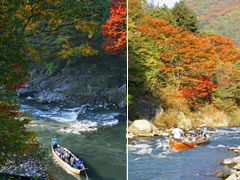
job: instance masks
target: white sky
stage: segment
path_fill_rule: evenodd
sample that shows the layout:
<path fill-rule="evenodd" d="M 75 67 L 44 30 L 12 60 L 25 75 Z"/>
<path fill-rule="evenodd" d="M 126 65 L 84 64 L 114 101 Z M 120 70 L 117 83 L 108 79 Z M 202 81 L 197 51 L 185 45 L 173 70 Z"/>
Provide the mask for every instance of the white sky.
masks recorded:
<path fill-rule="evenodd" d="M 180 1 L 178 0 L 149 0 L 147 1 L 151 1 L 149 2 L 153 1 L 156 6 L 159 2 L 160 7 L 161 6 L 164 4 L 165 4 L 170 8 L 172 8 L 175 4 L 175 3 Z"/>

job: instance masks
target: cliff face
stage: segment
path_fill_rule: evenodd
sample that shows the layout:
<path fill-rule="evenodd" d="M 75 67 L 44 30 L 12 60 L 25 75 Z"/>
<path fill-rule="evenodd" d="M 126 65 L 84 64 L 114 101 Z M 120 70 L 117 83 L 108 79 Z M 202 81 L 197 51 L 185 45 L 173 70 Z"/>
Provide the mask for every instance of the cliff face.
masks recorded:
<path fill-rule="evenodd" d="M 125 59 L 118 56 L 94 56 L 92 57 L 78 58 L 72 60 L 73 64 L 66 65 L 66 61 L 57 59 L 47 65 L 43 63 L 32 64 L 30 71 L 32 77 L 29 83 L 27 84 L 28 88 L 22 89 L 18 92 L 18 96 L 40 103 L 46 103 L 72 107 L 78 106 L 82 104 L 98 105 L 101 107 L 112 106 L 124 108 L 126 104 L 126 63 Z"/>
<path fill-rule="evenodd" d="M 226 0 L 222 1 L 216 0 L 197 0 L 199 1 L 191 0 L 185 0 L 186 4 L 197 13 L 198 16 L 200 21 L 201 29 L 205 30 L 208 32 L 216 33 L 230 38 L 233 40 L 237 47 L 240 47 L 240 29 L 239 25 L 240 21 L 240 0 Z"/>

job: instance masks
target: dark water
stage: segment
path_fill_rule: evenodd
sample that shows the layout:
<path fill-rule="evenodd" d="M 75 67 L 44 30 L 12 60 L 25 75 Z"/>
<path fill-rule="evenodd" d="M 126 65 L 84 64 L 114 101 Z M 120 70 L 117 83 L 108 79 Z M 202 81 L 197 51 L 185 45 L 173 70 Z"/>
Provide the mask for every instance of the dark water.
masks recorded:
<path fill-rule="evenodd" d="M 224 158 L 237 156 L 236 154 L 227 150 L 230 146 L 236 146 L 240 144 L 240 128 L 220 128 L 222 129 L 217 129 L 216 133 L 211 135 L 211 140 L 210 144 L 182 151 L 170 151 L 168 143 L 168 138 L 157 138 L 148 140 L 144 140 L 136 141 L 136 145 L 129 145 L 128 164 L 128 174 L 129 180 L 198 180 L 214 180 L 218 178 L 213 175 L 223 169 L 227 170 L 229 168 L 219 164 Z"/>
<path fill-rule="evenodd" d="M 107 110 L 91 113 L 82 107 L 69 109 L 55 107 L 55 108 L 44 107 L 38 108 L 26 104 L 21 106 L 24 111 L 30 111 L 34 117 L 33 121 L 28 127 L 38 133 L 38 140 L 39 140 L 45 150 L 51 154 L 50 143 L 52 137 L 57 136 L 59 140 L 59 144 L 67 148 L 84 161 L 84 165 L 88 168 L 87 173 L 90 180 L 121 180 L 126 178 L 126 140 L 125 136 L 126 126 L 126 113 L 121 110 Z M 80 179 L 79 177 L 63 170 L 55 161 L 51 161 L 49 169 L 49 173 L 52 179 L 63 180 Z M 82 115 L 85 118 L 81 120 L 76 120 L 78 114 Z M 85 176 L 81 176 L 81 179 L 85 179 Z"/>

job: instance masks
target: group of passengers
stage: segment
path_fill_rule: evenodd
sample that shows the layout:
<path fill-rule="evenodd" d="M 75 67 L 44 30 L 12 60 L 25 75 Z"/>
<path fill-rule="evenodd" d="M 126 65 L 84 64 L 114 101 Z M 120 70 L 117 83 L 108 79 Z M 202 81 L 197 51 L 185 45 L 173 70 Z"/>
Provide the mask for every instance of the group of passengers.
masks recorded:
<path fill-rule="evenodd" d="M 80 169 L 84 168 L 83 166 L 83 162 L 77 159 L 70 153 L 63 148 L 59 146 L 58 145 L 58 140 L 56 137 L 52 139 L 53 143 L 53 148 L 58 157 L 59 157 L 64 161 L 70 165 L 70 166 L 75 168 Z"/>
<path fill-rule="evenodd" d="M 205 126 L 202 128 L 200 132 L 196 133 L 186 133 L 184 134 L 182 129 L 178 128 L 177 125 L 174 125 L 174 129 L 172 131 L 172 135 L 175 140 L 184 142 L 188 142 L 191 143 L 189 142 L 203 141 L 208 139 L 209 137 L 208 131 L 206 127 Z"/>

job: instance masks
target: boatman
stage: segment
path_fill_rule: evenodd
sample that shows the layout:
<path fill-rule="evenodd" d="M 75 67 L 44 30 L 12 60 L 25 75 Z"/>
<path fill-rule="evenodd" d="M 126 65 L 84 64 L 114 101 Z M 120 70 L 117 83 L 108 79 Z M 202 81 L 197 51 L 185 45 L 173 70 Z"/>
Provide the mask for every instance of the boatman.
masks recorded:
<path fill-rule="evenodd" d="M 53 149 L 56 149 L 58 145 L 58 138 L 56 136 L 52 139 L 53 145 Z"/>
<path fill-rule="evenodd" d="M 181 141 L 181 134 L 183 133 L 182 129 L 178 128 L 176 124 L 175 123 L 174 128 L 172 131 L 173 138 L 176 140 Z"/>

